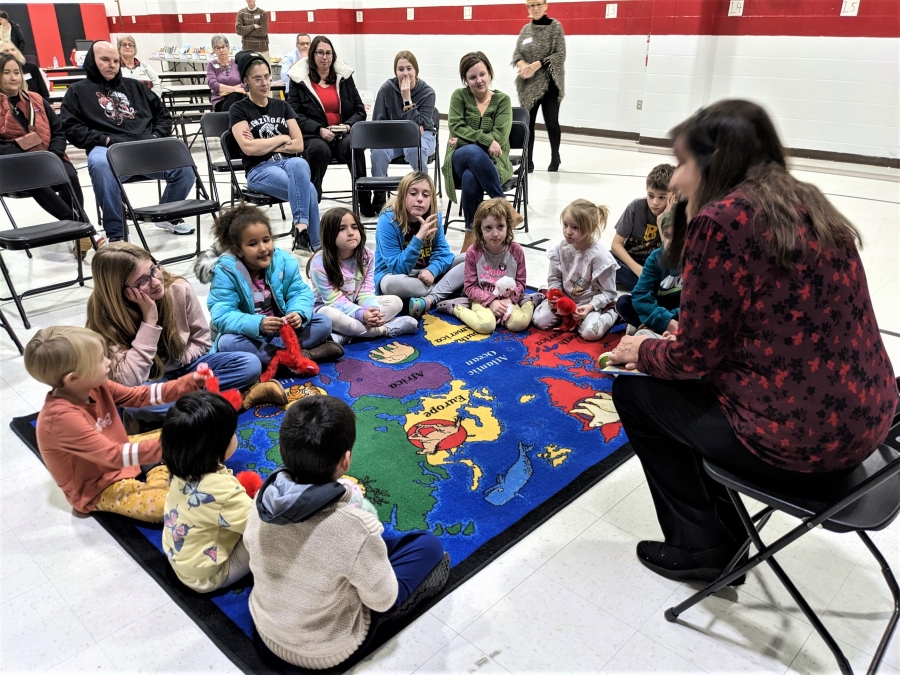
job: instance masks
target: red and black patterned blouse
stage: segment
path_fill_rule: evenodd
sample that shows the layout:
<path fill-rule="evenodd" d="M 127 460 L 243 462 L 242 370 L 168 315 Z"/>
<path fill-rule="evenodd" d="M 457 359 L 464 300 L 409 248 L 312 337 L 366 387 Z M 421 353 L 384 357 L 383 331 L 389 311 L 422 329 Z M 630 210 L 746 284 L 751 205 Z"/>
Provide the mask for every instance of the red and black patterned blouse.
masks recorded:
<path fill-rule="evenodd" d="M 776 265 L 756 241 L 752 232 L 753 206 L 737 191 L 707 207 L 689 224 L 686 235 L 678 341 L 646 340 L 640 345 L 639 370 L 663 379 L 708 378 L 716 391 L 726 417 L 743 444 L 759 458 L 781 468 L 801 472 L 822 472 L 858 465 L 885 439 L 897 400 L 897 386 L 877 325 L 862 264 L 856 246 L 819 255 L 815 239 L 789 270 Z"/>

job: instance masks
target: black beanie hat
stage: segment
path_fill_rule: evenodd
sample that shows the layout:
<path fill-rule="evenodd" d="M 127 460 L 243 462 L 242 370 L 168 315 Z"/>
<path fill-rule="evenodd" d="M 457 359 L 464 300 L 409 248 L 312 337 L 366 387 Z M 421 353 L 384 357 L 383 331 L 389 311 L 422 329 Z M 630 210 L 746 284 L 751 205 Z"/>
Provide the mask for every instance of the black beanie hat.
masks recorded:
<path fill-rule="evenodd" d="M 246 73 L 252 62 L 258 60 L 264 62 L 271 74 L 271 68 L 268 62 L 264 56 L 258 52 L 253 50 L 244 50 L 239 52 L 235 56 L 235 60 L 238 68 L 241 81 L 243 81 Z"/>

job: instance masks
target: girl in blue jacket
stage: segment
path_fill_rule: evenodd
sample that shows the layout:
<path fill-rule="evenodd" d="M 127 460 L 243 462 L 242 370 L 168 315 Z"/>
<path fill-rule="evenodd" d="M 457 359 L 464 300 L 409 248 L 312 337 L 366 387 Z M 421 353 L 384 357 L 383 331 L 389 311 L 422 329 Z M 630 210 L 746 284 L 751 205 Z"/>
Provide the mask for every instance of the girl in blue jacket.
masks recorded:
<path fill-rule="evenodd" d="M 343 347 L 330 340 L 332 323 L 326 316 L 313 313 L 313 293 L 301 278 L 299 267 L 292 255 L 274 246 L 268 217 L 255 206 L 244 205 L 223 212 L 211 228 L 216 239 L 214 248 L 206 252 L 196 268 L 201 281 L 208 280 L 211 266 L 211 287 L 207 302 L 211 317 L 211 325 L 217 336 L 212 351 L 240 351 L 257 355 L 265 368 L 276 352 L 285 347 L 278 330 L 285 322 L 295 329 L 305 356 L 317 362 L 335 361 L 343 355 Z"/>
<path fill-rule="evenodd" d="M 379 216 L 376 233 L 375 270 L 375 286 L 377 294 L 395 295 L 408 302 L 409 315 L 417 319 L 430 310 L 440 301 L 461 294 L 464 278 L 464 255 L 454 256 L 445 238 L 437 208 L 436 192 L 432 180 L 426 173 L 415 171 L 406 175 L 399 184 L 394 201 Z"/>

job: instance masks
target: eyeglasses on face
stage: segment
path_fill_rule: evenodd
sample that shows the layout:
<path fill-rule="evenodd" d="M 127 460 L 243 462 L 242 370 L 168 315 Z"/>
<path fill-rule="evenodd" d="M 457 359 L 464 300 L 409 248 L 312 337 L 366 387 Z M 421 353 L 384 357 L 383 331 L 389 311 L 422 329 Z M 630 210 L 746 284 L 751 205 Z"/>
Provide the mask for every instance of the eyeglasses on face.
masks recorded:
<path fill-rule="evenodd" d="M 154 262 L 150 269 L 148 274 L 139 278 L 133 286 L 126 286 L 126 288 L 132 288 L 143 291 L 147 289 L 153 280 L 161 277 L 161 268 L 159 263 Z"/>
<path fill-rule="evenodd" d="M 121 45 L 121 47 L 126 47 L 135 48 L 135 43 L 131 42 L 122 42 Z"/>
<path fill-rule="evenodd" d="M 333 52 L 331 51 L 327 51 L 317 50 L 316 52 L 315 50 L 315 55 L 320 58 L 329 58 L 333 56 Z"/>
<path fill-rule="evenodd" d="M 250 78 L 251 82 L 258 85 L 265 83 L 271 82 L 271 75 L 264 75 Z"/>

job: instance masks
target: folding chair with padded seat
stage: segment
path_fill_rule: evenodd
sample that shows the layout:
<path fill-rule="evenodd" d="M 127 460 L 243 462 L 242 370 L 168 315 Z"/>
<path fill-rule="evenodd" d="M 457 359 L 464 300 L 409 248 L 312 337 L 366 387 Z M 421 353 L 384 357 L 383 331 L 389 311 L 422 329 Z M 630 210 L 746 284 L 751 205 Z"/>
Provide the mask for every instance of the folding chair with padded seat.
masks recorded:
<path fill-rule="evenodd" d="M 768 564 L 833 654 L 842 673 L 853 673 L 849 662 L 836 642 L 773 556 L 820 524 L 826 530 L 838 533 L 855 532 L 878 563 L 893 598 L 893 611 L 868 670 L 871 675 L 876 671 L 885 653 L 900 616 L 900 589 L 888 563 L 866 532 L 882 530 L 895 520 L 900 510 L 900 415 L 895 415 L 892 427 L 885 442 L 861 465 L 830 490 L 819 490 L 814 497 L 787 493 L 747 480 L 706 460 L 703 467 L 711 478 L 725 486 L 749 535 L 744 545 L 717 580 L 678 605 L 665 611 L 665 618 L 672 623 L 680 614 L 763 562 Z M 768 546 L 762 542 L 759 533 L 774 511 L 782 511 L 801 520 L 799 525 Z M 744 494 L 767 506 L 751 518 L 738 494 Z M 739 562 L 752 542 L 758 552 L 744 563 Z"/>
<path fill-rule="evenodd" d="M 124 204 L 123 223 L 126 241 L 128 237 L 128 218 L 133 221 L 145 250 L 150 250 L 140 226 L 140 222 L 153 222 L 172 221 L 197 216 L 195 252 L 159 261 L 165 263 L 187 260 L 199 255 L 201 248 L 200 215 L 217 214 L 220 208 L 219 202 L 209 198 L 191 154 L 188 149 L 180 139 L 171 137 L 114 144 L 108 148 L 107 158 L 120 190 Z M 197 198 L 180 200 L 168 203 L 134 208 L 124 188 L 121 176 L 145 175 L 187 167 L 194 173 Z"/>
<path fill-rule="evenodd" d="M 434 128 L 435 144 L 435 150 L 427 159 L 426 164 L 433 164 L 434 181 L 436 188 L 438 197 L 442 197 L 442 175 L 440 161 L 440 115 L 436 106 L 433 111 L 433 115 L 432 120 Z M 408 165 L 403 155 L 395 158 L 389 163 L 392 165 Z"/>
<path fill-rule="evenodd" d="M 382 120 L 359 122 L 353 125 L 351 135 L 351 153 L 368 149 L 380 149 L 417 147 L 421 158 L 421 143 L 419 126 L 411 120 Z M 380 191 L 396 191 L 403 176 L 357 177 L 355 161 L 351 166 L 353 193 L 352 210 L 359 216 L 358 190 Z"/>
<path fill-rule="evenodd" d="M 229 128 L 220 135 L 220 141 L 226 164 L 228 164 L 231 178 L 231 203 L 240 200 L 258 206 L 269 206 L 278 205 L 281 210 L 282 220 L 286 219 L 283 207 L 284 202 L 276 197 L 251 190 L 245 184 L 241 185 L 237 177 L 236 170 L 244 171 L 241 159 L 242 155 L 238 142 Z M 292 235 L 291 231 L 273 236 L 277 238 Z"/>
<path fill-rule="evenodd" d="M 30 249 L 68 242 L 78 245 L 80 239 L 89 237 L 96 250 L 95 229 L 75 196 L 61 159 L 50 152 L 41 151 L 19 154 L 0 156 L 0 180 L 4 193 L 21 193 L 34 189 L 62 185 L 66 186 L 80 220 L 63 220 L 23 227 L 18 227 L 6 203 L 4 195 L 0 194 L 0 202 L 14 229 L 0 232 L 0 250 L 24 250 L 30 254 Z M 83 263 L 80 255 L 76 255 L 77 271 L 76 279 L 31 289 L 18 293 L 14 286 L 3 258 L 0 253 L 0 268 L 11 293 L 11 297 L 1 297 L 0 301 L 14 300 L 25 327 L 31 328 L 21 301 L 24 297 L 77 284 L 84 287 Z"/>

